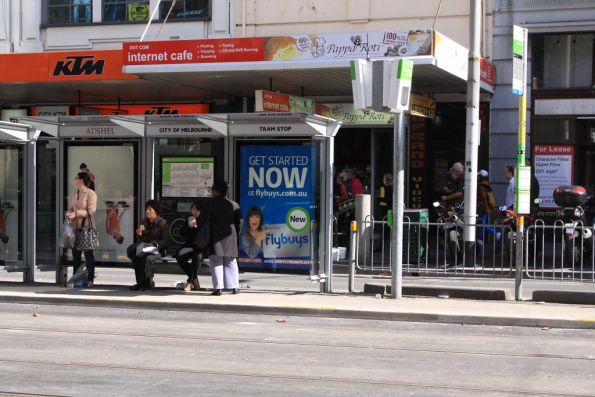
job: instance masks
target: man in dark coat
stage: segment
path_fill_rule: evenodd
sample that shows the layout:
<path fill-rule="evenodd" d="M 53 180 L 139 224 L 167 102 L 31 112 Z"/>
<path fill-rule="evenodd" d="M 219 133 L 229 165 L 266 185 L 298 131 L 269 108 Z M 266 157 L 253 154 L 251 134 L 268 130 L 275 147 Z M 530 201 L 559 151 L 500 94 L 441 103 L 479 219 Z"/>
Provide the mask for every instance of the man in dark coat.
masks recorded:
<path fill-rule="evenodd" d="M 214 182 L 212 189 L 212 198 L 210 211 L 211 241 L 213 253 L 209 258 L 213 287 L 212 295 L 220 295 L 223 289 L 231 290 L 236 295 L 239 291 L 239 272 L 236 259 L 238 255 L 238 248 L 237 235 L 241 225 L 241 215 L 239 205 L 225 197 L 228 190 L 227 181 L 219 180 Z"/>

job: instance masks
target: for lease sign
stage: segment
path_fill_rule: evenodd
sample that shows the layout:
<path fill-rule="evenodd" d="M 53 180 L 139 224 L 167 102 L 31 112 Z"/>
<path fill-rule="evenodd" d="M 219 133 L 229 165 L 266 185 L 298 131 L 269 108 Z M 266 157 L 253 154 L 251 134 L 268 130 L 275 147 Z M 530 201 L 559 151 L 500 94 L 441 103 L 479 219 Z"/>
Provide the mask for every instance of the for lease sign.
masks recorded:
<path fill-rule="evenodd" d="M 540 208 L 556 208 L 557 206 L 553 199 L 553 192 L 556 187 L 563 185 L 572 185 L 574 150 L 574 146 L 570 145 L 534 145 L 533 150 L 535 175 L 539 182 L 540 188 Z"/>

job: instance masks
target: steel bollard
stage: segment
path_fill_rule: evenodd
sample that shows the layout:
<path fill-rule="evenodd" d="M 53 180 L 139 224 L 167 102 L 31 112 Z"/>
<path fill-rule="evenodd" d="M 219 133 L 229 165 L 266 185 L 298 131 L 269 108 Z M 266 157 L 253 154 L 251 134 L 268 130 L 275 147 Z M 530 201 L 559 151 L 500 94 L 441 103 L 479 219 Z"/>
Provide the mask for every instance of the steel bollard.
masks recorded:
<path fill-rule="evenodd" d="M 349 280 L 349 293 L 354 293 L 354 285 L 355 271 L 357 256 L 357 221 L 352 221 L 350 225 L 350 257 Z"/>

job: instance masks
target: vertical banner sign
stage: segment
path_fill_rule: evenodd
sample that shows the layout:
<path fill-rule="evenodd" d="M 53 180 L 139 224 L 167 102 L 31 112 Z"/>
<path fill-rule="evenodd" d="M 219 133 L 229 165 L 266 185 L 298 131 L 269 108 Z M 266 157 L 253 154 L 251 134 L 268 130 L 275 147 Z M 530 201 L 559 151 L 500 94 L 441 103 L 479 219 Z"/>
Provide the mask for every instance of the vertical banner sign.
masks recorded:
<path fill-rule="evenodd" d="M 527 29 L 514 25 L 513 28 L 513 42 L 512 46 L 513 58 L 513 65 L 512 88 L 513 94 L 520 96 L 524 95 L 525 85 L 525 77 L 526 75 L 525 70 L 526 60 L 525 56 L 526 36 Z"/>
<path fill-rule="evenodd" d="M 426 119 L 421 117 L 410 116 L 410 139 L 409 162 L 409 176 L 410 180 L 409 189 L 409 208 L 413 208 L 418 209 L 423 208 L 424 186 L 425 182 L 424 178 L 425 172 L 426 140 Z"/>
<path fill-rule="evenodd" d="M 244 221 L 240 236 L 240 266 L 270 270 L 285 269 L 294 269 L 309 270 L 313 260 L 315 247 L 312 223 L 315 217 L 316 200 L 314 190 L 316 163 L 316 157 L 313 153 L 314 148 L 310 146 L 287 145 L 281 146 L 255 146 L 242 146 L 241 153 L 240 204 Z"/>

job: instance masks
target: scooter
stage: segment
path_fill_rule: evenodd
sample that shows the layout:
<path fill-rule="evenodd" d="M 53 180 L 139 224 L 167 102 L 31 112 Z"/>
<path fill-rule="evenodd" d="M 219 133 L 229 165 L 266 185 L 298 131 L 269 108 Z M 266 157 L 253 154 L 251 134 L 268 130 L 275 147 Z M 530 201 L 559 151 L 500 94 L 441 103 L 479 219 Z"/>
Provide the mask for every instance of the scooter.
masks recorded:
<path fill-rule="evenodd" d="M 506 231 L 503 236 L 505 245 L 504 249 L 507 254 L 512 256 L 512 264 L 516 263 L 517 225 L 518 218 L 521 216 L 514 211 L 514 210 L 505 206 L 502 206 L 498 208 L 500 212 L 495 221 L 496 224 L 507 226 Z M 527 231 L 526 236 L 528 239 L 529 253 L 531 254 L 535 251 L 536 235 L 534 228 L 529 227 L 534 224 L 536 218 L 532 215 L 524 215 L 524 226 Z"/>
<path fill-rule="evenodd" d="M 123 214 L 128 210 L 130 206 L 124 201 L 119 201 L 116 203 L 113 201 L 106 201 L 106 233 L 114 238 L 118 244 L 123 244 L 124 238 L 121 233 L 120 223 Z"/>
<path fill-rule="evenodd" d="M 463 261 L 464 242 L 463 239 L 463 229 L 464 225 L 462 217 L 463 216 L 464 206 L 463 201 L 452 206 L 446 206 L 439 202 L 434 202 L 433 205 L 438 216 L 438 223 L 443 224 L 442 228 L 443 228 L 447 245 L 447 256 L 449 259 L 449 264 L 454 266 Z"/>
<path fill-rule="evenodd" d="M 564 263 L 576 269 L 590 266 L 592 262 L 591 257 L 593 254 L 593 231 L 589 224 L 587 217 L 587 203 L 593 199 L 588 196 L 585 187 L 574 185 L 564 185 L 556 188 L 553 195 L 555 203 L 562 208 L 558 212 L 558 216 L 563 224 L 564 239 L 563 242 Z"/>

